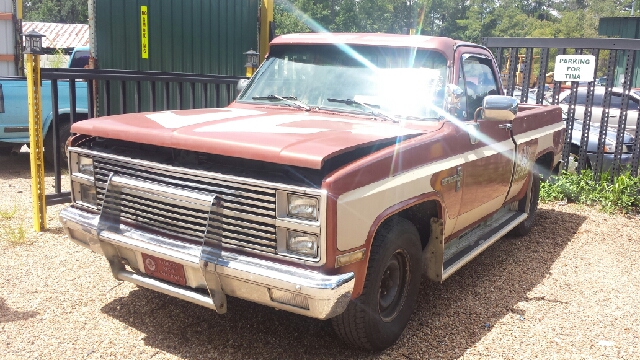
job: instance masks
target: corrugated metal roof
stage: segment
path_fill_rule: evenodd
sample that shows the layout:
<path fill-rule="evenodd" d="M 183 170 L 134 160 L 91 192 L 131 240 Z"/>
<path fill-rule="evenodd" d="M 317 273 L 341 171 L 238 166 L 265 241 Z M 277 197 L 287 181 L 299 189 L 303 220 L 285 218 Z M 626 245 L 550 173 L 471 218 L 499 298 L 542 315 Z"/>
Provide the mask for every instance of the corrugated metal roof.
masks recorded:
<path fill-rule="evenodd" d="M 79 46 L 89 46 L 89 25 L 83 24 L 63 24 L 55 23 L 33 22 L 23 22 L 22 29 L 24 33 L 34 30 L 46 36 L 43 39 L 43 48 L 71 48 Z"/>

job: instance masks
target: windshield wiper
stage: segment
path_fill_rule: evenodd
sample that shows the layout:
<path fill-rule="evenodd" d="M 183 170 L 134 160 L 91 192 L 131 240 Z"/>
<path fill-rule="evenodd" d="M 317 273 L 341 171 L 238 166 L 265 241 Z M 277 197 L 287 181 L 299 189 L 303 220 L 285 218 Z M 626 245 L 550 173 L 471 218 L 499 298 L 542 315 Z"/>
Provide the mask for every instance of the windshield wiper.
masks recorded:
<path fill-rule="evenodd" d="M 328 98 L 327 101 L 330 102 L 340 103 L 348 105 L 355 105 L 353 104 L 359 105 L 369 110 L 372 115 L 394 122 L 399 122 L 399 120 L 375 108 L 370 104 L 368 104 L 354 100 L 350 99 L 342 99 Z"/>
<path fill-rule="evenodd" d="M 298 100 L 295 96 L 283 96 L 275 95 L 271 94 L 266 96 L 255 96 L 251 98 L 254 100 L 259 100 L 284 101 L 298 108 L 306 111 L 310 111 L 311 107 L 303 102 Z"/>

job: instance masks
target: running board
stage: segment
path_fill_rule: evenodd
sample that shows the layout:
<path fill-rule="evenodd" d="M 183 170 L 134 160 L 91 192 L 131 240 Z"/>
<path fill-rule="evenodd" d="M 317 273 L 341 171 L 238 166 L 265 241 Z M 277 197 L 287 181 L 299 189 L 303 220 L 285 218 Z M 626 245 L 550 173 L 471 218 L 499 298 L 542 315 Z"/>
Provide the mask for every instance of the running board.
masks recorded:
<path fill-rule="evenodd" d="M 528 217 L 527 213 L 512 211 L 508 211 L 492 218 L 491 220 L 477 227 L 469 233 L 463 235 L 447 244 L 444 254 L 443 274 L 442 279 L 443 281 L 461 267 L 481 253 L 482 251 L 502 237 Z"/>

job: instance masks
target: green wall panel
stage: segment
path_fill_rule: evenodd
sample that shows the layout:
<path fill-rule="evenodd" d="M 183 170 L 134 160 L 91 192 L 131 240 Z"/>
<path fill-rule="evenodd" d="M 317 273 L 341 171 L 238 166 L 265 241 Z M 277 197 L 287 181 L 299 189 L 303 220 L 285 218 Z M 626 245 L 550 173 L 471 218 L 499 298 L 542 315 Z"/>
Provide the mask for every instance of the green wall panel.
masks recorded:
<path fill-rule="evenodd" d="M 257 18 L 260 0 L 95 0 L 95 38 L 98 67 L 102 69 L 119 69 L 149 71 L 158 71 L 245 76 L 243 53 L 250 49 L 257 50 Z M 186 108 L 189 101 L 189 86 L 182 85 L 182 104 L 177 103 L 178 84 L 170 84 L 169 104 L 162 103 L 162 83 L 156 83 L 156 109 L 171 109 Z M 140 6 L 147 6 L 149 59 L 142 59 Z M 231 95 L 224 86 L 216 94 L 216 87 L 210 85 L 208 94 L 209 106 L 214 106 L 216 97 L 222 98 L 222 103 L 228 102 Z M 141 83 L 142 112 L 153 110 L 150 105 L 151 83 Z M 118 114 L 120 107 L 118 89 L 121 84 L 112 81 L 110 114 Z M 134 112 L 134 84 L 126 84 L 126 111 Z M 202 107 L 201 101 L 202 87 L 196 84 L 195 107 Z M 100 114 L 105 115 L 104 106 L 100 106 Z M 104 83 L 99 88 L 103 89 Z"/>
<path fill-rule="evenodd" d="M 640 18 L 636 17 L 610 17 L 606 18 L 601 18 L 599 22 L 598 31 L 598 35 L 615 38 L 623 38 L 640 39 Z M 624 74 L 626 62 L 626 51 L 618 51 L 617 60 L 615 84 L 617 86 L 622 86 L 620 79 Z M 632 87 L 640 87 L 640 51 L 636 51 L 633 77 L 632 82 Z"/>
<path fill-rule="evenodd" d="M 242 76 L 245 71 L 243 53 L 250 49 L 257 50 L 257 19 L 259 0 L 96 0 L 96 48 L 99 68 L 107 69 L 151 70 L 230 75 Z M 149 59 L 141 58 L 141 35 L 140 6 L 148 6 L 149 42 Z"/>

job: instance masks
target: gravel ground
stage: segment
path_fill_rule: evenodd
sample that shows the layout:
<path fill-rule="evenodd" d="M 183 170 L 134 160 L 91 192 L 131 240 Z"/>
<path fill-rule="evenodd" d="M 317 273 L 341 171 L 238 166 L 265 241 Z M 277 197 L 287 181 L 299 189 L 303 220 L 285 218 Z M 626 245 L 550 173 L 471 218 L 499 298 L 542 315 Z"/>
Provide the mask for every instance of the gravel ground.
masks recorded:
<path fill-rule="evenodd" d="M 49 231 L 38 234 L 32 231 L 30 204 L 30 178 L 28 153 L 17 156 L 0 159 L 0 231 L 0 357 L 12 359 L 47 358 L 206 359 L 358 358 L 485 359 L 589 359 L 593 358 L 640 359 L 640 309 L 637 301 L 640 288 L 640 219 L 636 217 L 608 216 L 589 208 L 570 205 L 550 204 L 541 206 L 533 232 L 526 238 L 503 238 L 441 285 L 423 281 L 418 307 L 404 334 L 396 345 L 381 353 L 373 354 L 347 348 L 333 334 L 330 324 L 232 298 L 225 316 L 205 308 L 115 280 L 103 258 L 67 240 L 57 219 L 61 206 L 48 207 Z M 26 230 L 24 243 L 15 244 L 20 225 Z M 47 189 L 53 190 L 52 174 L 47 174 Z M 18 213 L 8 215 L 15 205 Z"/>

